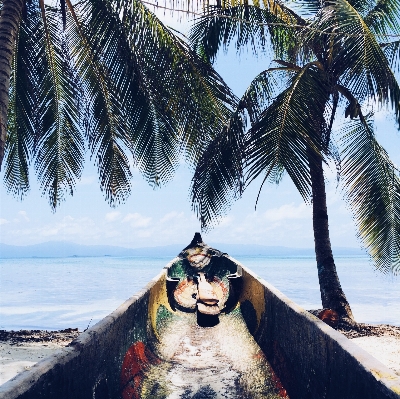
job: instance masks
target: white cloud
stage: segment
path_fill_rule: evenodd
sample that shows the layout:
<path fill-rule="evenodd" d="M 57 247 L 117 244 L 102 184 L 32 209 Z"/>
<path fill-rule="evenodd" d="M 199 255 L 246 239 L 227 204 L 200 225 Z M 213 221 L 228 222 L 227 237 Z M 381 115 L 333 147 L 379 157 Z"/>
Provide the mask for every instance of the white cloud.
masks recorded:
<path fill-rule="evenodd" d="M 228 217 L 207 235 L 206 241 L 223 243 L 224 242 L 243 244 L 256 244 L 269 246 L 282 245 L 292 247 L 312 247 L 313 243 L 313 238 L 311 216 L 312 212 L 311 207 L 303 203 L 296 204 L 290 203 L 268 209 L 264 212 L 256 211 L 241 217 L 237 215 Z"/>
<path fill-rule="evenodd" d="M 107 222 L 113 222 L 119 219 L 121 214 L 117 211 L 113 211 L 115 212 L 110 212 L 106 214 L 105 218 Z"/>
<path fill-rule="evenodd" d="M 27 215 L 27 212 L 25 211 L 19 211 L 18 213 L 22 218 L 23 216 L 24 220 L 29 222 L 30 220 Z"/>
<path fill-rule="evenodd" d="M 97 179 L 96 176 L 92 175 L 90 176 L 85 176 L 81 177 L 81 179 L 77 182 L 77 186 L 86 186 L 91 185 L 96 182 Z"/>
<path fill-rule="evenodd" d="M 290 219 L 305 219 L 311 217 L 311 208 L 304 203 L 302 203 L 297 206 L 293 203 L 289 204 L 285 204 L 277 208 L 273 208 L 266 211 L 262 216 L 265 219 L 269 221 L 278 221 Z"/>
<path fill-rule="evenodd" d="M 59 233 L 60 229 L 61 228 L 55 227 L 51 228 L 46 228 L 41 230 L 41 234 L 40 235 L 44 237 L 52 236 L 56 236 Z"/>
<path fill-rule="evenodd" d="M 122 221 L 122 222 L 127 223 L 129 223 L 131 227 L 136 228 L 142 228 L 147 227 L 149 226 L 152 219 L 151 217 L 145 217 L 138 213 L 130 213 L 126 215 Z"/>
<path fill-rule="evenodd" d="M 19 243 L 21 237 L 25 237 L 25 240 L 28 240 L 25 245 L 29 244 L 46 241 L 50 238 L 59 240 L 72 241 L 84 244 L 90 244 L 107 235 L 108 231 L 107 228 L 103 228 L 88 217 L 76 218 L 67 215 L 60 220 L 53 223 L 40 224 L 32 228 L 22 228 L 9 230 L 8 233 L 11 243 Z"/>
<path fill-rule="evenodd" d="M 10 222 L 9 221 L 5 219 L 1 218 L 0 221 L 0 225 L 6 224 Z"/>
<path fill-rule="evenodd" d="M 390 119 L 394 121 L 394 114 L 391 110 L 384 107 L 381 108 L 375 112 L 374 116 L 374 120 L 377 122 L 380 122 L 390 120 Z"/>
<path fill-rule="evenodd" d="M 235 218 L 231 216 L 226 216 L 222 217 L 219 223 L 219 226 L 223 227 L 227 227 L 231 225 L 234 222 Z"/>
<path fill-rule="evenodd" d="M 182 218 L 184 216 L 184 212 L 177 213 L 175 210 L 164 215 L 160 220 L 161 223 L 164 223 L 175 220 L 178 218 Z"/>

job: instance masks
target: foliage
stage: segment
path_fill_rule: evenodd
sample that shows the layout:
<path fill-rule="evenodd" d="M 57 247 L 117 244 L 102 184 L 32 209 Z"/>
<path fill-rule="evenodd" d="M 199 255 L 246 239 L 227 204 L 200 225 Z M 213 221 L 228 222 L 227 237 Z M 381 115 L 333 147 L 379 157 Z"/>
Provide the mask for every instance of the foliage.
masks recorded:
<path fill-rule="evenodd" d="M 241 99 L 229 123 L 212 142 L 199 160 L 192 183 L 193 206 L 201 220 L 203 228 L 212 227 L 228 209 L 232 201 L 240 196 L 248 185 L 261 175 L 267 181 L 279 183 L 284 173 L 288 174 L 306 202 L 312 202 L 310 173 L 314 160 L 323 157 L 325 163 L 335 161 L 346 199 L 353 212 L 360 236 L 379 269 L 386 272 L 400 270 L 400 184 L 399 171 L 375 138 L 372 109 L 388 109 L 400 125 L 400 89 L 394 72 L 399 68 L 400 2 L 387 0 L 352 0 L 304 1 L 288 2 L 267 0 L 260 4 L 254 1 L 252 5 L 230 3 L 211 8 L 209 13 L 200 18 L 190 34 L 193 48 L 203 57 L 212 62 L 220 49 L 235 43 L 238 50 L 250 44 L 256 55 L 260 51 L 272 51 L 275 59 L 270 67 L 255 78 Z M 344 108 L 344 117 L 351 119 L 340 129 L 332 129 Z"/>
<path fill-rule="evenodd" d="M 61 1 L 57 7 L 45 4 L 43 0 L 27 0 L 16 43 L 11 81 L 8 132 L 5 163 L 5 183 L 8 191 L 17 196 L 24 196 L 29 189 L 30 165 L 34 167 L 44 195 L 48 196 L 50 204 L 54 210 L 67 193 L 72 194 L 76 183 L 82 172 L 85 154 L 88 148 L 97 165 L 100 185 L 109 203 L 114 205 L 124 201 L 131 192 L 132 167 L 137 167 L 151 185 L 157 186 L 168 182 L 177 166 L 183 150 L 188 162 L 194 162 L 217 131 L 222 129 L 237 101 L 220 76 L 179 38 L 167 28 L 138 0 L 83 0 L 72 4 L 70 0 Z"/>

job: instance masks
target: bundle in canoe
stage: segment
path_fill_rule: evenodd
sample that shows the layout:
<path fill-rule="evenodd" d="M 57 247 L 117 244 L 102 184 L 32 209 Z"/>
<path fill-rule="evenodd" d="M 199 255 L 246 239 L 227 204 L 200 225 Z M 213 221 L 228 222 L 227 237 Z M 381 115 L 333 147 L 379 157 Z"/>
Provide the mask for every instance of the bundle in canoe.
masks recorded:
<path fill-rule="evenodd" d="M 8 399 L 21 398 L 168 399 L 228 399 L 232 398 L 259 399 L 297 398 L 302 399 L 355 399 L 400 398 L 400 377 L 339 333 L 291 301 L 272 286 L 254 274 L 228 255 L 203 244 L 200 234 L 196 233 L 191 243 L 174 259 L 138 294 L 132 297 L 111 314 L 81 335 L 57 354 L 40 362 L 0 387 L 0 398 Z"/>

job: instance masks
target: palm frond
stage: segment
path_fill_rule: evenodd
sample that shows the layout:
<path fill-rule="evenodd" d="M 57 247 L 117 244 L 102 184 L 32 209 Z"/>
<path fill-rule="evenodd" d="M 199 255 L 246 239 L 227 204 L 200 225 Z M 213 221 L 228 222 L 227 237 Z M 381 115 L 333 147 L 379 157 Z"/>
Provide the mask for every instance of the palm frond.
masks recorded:
<path fill-rule="evenodd" d="M 374 0 L 348 0 L 348 2 L 360 15 L 365 16 L 372 10 L 376 7 L 378 1 Z"/>
<path fill-rule="evenodd" d="M 286 68 L 272 68 L 259 74 L 252 82 L 242 97 L 236 110 L 233 114 L 229 122 L 214 139 L 206 149 L 197 163 L 191 186 L 192 206 L 201 222 L 202 229 L 208 229 L 217 224 L 221 217 L 227 213 L 233 201 L 240 197 L 244 189 L 245 145 L 245 132 L 247 118 L 253 124 L 258 122 L 263 109 L 269 106 L 290 76 L 290 71 Z M 275 177 L 282 176 L 277 172 L 279 168 L 275 168 Z"/>
<path fill-rule="evenodd" d="M 395 41 L 382 44 L 381 45 L 388 60 L 390 67 L 394 70 L 398 72 L 400 71 L 400 40 Z"/>
<path fill-rule="evenodd" d="M 239 108 L 246 111 L 250 119 L 251 124 L 253 125 L 257 123 L 263 110 L 268 107 L 279 93 L 287 87 L 290 77 L 295 73 L 296 69 L 288 67 L 272 67 L 262 72 L 256 76 L 246 90 L 239 103 Z"/>
<path fill-rule="evenodd" d="M 295 0 L 297 1 L 290 4 L 290 8 L 303 18 L 311 19 L 312 18 L 317 14 L 321 7 L 321 1 L 319 0 Z"/>
<path fill-rule="evenodd" d="M 169 30 L 150 12 L 139 1 L 133 2 L 127 0 L 126 19 L 125 25 L 128 35 L 132 38 L 131 45 L 136 49 L 140 75 L 143 80 L 143 87 L 149 91 L 149 95 L 152 99 L 154 108 L 164 119 L 164 123 L 176 128 L 174 134 L 178 134 L 189 161 L 193 162 L 205 148 L 211 138 L 215 136 L 215 131 L 220 131 L 237 105 L 237 99 L 223 80 L 208 63 L 199 58 L 187 45 Z M 141 25 L 141 30 L 134 29 L 134 25 Z"/>
<path fill-rule="evenodd" d="M 191 185 L 192 207 L 200 220 L 202 229 L 206 230 L 217 224 L 228 211 L 233 201 L 241 196 L 243 189 L 243 172 L 245 155 L 244 138 L 244 134 L 246 119 L 243 117 L 242 110 L 238 110 L 233 115 L 228 125 L 217 135 L 204 152 L 197 164 Z"/>
<path fill-rule="evenodd" d="M 46 6 L 43 0 L 40 1 L 41 24 L 39 28 L 41 37 L 37 44 L 37 48 L 35 52 L 35 68 L 38 75 L 39 86 L 38 90 L 39 104 L 38 113 L 40 117 L 40 135 L 35 152 L 35 167 L 41 186 L 43 194 L 48 196 L 50 204 L 54 210 L 67 193 L 72 195 L 74 187 L 82 172 L 84 155 L 84 141 L 79 124 L 80 118 L 79 106 L 80 90 L 79 82 L 72 68 L 72 64 L 63 33 L 58 11 Z"/>
<path fill-rule="evenodd" d="M 372 32 L 379 35 L 394 34 L 400 32 L 399 26 L 400 20 L 400 1 L 396 0 L 377 0 L 374 6 L 363 18 L 366 24 Z"/>
<path fill-rule="evenodd" d="M 5 159 L 5 168 L 4 181 L 7 191 L 18 197 L 24 196 L 29 190 L 30 185 L 29 180 L 29 166 L 30 160 L 34 146 L 37 123 L 36 118 L 37 96 L 35 92 L 35 86 L 37 83 L 37 76 L 35 73 L 35 64 L 31 54 L 32 49 L 36 48 L 36 43 L 38 39 L 37 30 L 39 19 L 36 6 L 27 5 L 29 17 L 20 26 L 18 33 L 13 60 L 11 80 L 10 83 L 10 100 L 8 114 L 8 135 L 6 144 Z"/>
<path fill-rule="evenodd" d="M 121 115 L 124 115 L 125 125 L 121 125 L 120 133 L 121 137 L 125 135 L 130 148 L 134 154 L 135 162 L 146 178 L 151 184 L 156 185 L 168 181 L 174 172 L 178 162 L 180 143 L 177 125 L 174 120 L 168 119 L 168 114 L 163 112 L 162 101 L 169 100 L 164 97 L 158 97 L 154 83 L 148 78 L 148 57 L 158 57 L 158 52 L 153 50 L 152 36 L 155 32 L 154 26 L 146 27 L 146 9 L 132 11 L 133 5 L 121 1 L 117 13 L 113 10 L 111 2 L 97 1 L 91 1 L 91 19 L 85 24 L 90 36 L 99 38 L 96 50 L 101 54 L 100 59 L 112 82 L 117 82 L 115 93 L 121 95 L 120 101 Z M 130 31 L 127 26 L 142 27 Z M 146 52 L 140 54 L 142 46 L 146 47 Z M 158 67 L 163 67 L 161 58 L 158 62 Z M 118 15 L 123 11 L 123 22 Z"/>
<path fill-rule="evenodd" d="M 327 67 L 327 71 L 334 76 L 340 77 L 342 84 L 352 91 L 353 95 L 358 98 L 360 102 L 367 98 L 371 100 L 375 99 L 380 105 L 391 104 L 400 123 L 400 89 L 386 57 L 372 32 L 368 27 L 359 13 L 345 0 L 329 0 L 319 14 L 317 19 L 313 24 L 307 39 L 315 42 L 324 43 L 333 42 L 334 53 L 332 55 L 330 63 Z"/>
<path fill-rule="evenodd" d="M 77 70 L 82 80 L 87 106 L 86 134 L 89 141 L 89 148 L 95 159 L 98 169 L 101 189 L 105 192 L 106 200 L 112 205 L 124 202 L 131 193 L 132 165 L 131 155 L 132 149 L 132 144 L 129 136 L 130 132 L 145 130 L 149 132 L 153 131 L 152 115 L 147 99 L 142 90 L 131 55 L 132 51 L 127 44 L 127 38 L 121 35 L 121 29 L 115 31 L 115 23 L 119 29 L 121 23 L 110 6 L 110 2 L 90 1 L 85 1 L 76 6 L 72 6 L 71 2 L 67 0 L 68 14 L 67 37 L 72 48 Z"/>
<path fill-rule="evenodd" d="M 230 111 L 227 105 L 234 106 L 237 100 L 218 74 L 207 64 L 203 62 L 182 42 L 163 26 L 157 18 L 138 1 L 122 1 L 118 2 L 94 0 L 85 0 L 75 11 L 71 4 L 67 1 L 75 22 L 75 27 L 69 34 L 74 45 L 79 70 L 87 89 L 91 116 L 90 145 L 93 152 L 97 152 L 96 156 L 102 185 L 110 202 L 115 202 L 114 190 L 121 186 L 117 203 L 123 201 L 130 192 L 129 182 L 130 178 L 129 152 L 133 153 L 133 161 L 150 184 L 159 185 L 168 181 L 177 167 L 181 149 L 186 149 L 189 159 L 196 158 L 209 140 L 228 118 Z M 113 181 L 105 175 L 111 170 L 102 164 L 115 165 L 120 171 L 114 175 L 122 180 Z M 106 159 L 115 153 L 110 149 L 106 151 L 107 145 L 118 150 L 118 163 Z"/>
<path fill-rule="evenodd" d="M 341 140 L 343 148 L 341 152 L 343 161 L 342 174 L 345 191 L 347 195 L 348 203 L 353 212 L 359 231 L 359 235 L 379 270 L 386 272 L 392 271 L 396 273 L 400 270 L 400 183 L 399 172 L 389 158 L 388 154 L 376 140 L 371 120 L 365 120 L 361 115 L 361 119 L 356 119 L 350 122 L 343 130 L 343 136 Z"/>
<path fill-rule="evenodd" d="M 289 53 L 291 60 L 296 58 L 294 53 L 298 50 L 296 36 L 300 25 L 304 25 L 305 21 L 291 10 L 278 2 L 266 1 L 262 6 L 258 3 L 227 8 L 213 7 L 209 9 L 208 14 L 198 19 L 191 31 L 190 40 L 195 51 L 205 56 L 209 61 L 213 61 L 219 49 L 226 48 L 236 39 L 236 46 L 237 50 L 244 46 L 250 44 L 256 55 L 259 49 L 264 52 L 270 39 L 276 58 L 282 58 Z"/>
<path fill-rule="evenodd" d="M 260 175 L 276 180 L 275 173 L 280 176 L 282 170 L 286 170 L 301 195 L 306 202 L 310 202 L 311 194 L 310 187 L 311 183 L 309 169 L 320 155 L 323 148 L 320 133 L 322 129 L 320 116 L 324 114 L 324 110 L 329 98 L 327 83 L 322 71 L 313 64 L 308 64 L 293 77 L 290 86 L 280 94 L 276 98 L 272 103 L 262 114 L 259 121 L 250 130 L 246 139 L 246 184 L 249 184 Z M 314 93 L 311 99 L 309 93 Z"/>

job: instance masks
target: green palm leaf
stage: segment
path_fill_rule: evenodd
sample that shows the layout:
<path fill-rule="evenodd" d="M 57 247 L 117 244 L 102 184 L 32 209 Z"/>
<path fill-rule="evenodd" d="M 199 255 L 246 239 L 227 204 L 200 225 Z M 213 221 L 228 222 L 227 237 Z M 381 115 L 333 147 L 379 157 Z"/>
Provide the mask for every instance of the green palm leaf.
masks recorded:
<path fill-rule="evenodd" d="M 372 32 L 378 35 L 394 34 L 400 32 L 399 26 L 400 16 L 400 2 L 397 0 L 377 0 L 374 5 L 363 18 L 366 24 Z"/>
<path fill-rule="evenodd" d="M 283 90 L 288 86 L 290 77 L 295 73 L 289 67 L 273 67 L 262 72 L 255 77 L 245 92 L 240 101 L 240 108 L 246 111 L 250 119 L 251 124 L 253 125 L 259 121 L 260 116 L 265 109 L 270 106 L 274 98 Z"/>
<path fill-rule="evenodd" d="M 227 213 L 233 201 L 241 196 L 244 184 L 243 177 L 243 172 L 245 155 L 244 146 L 244 133 L 246 120 L 243 116 L 241 109 L 234 113 L 229 123 L 211 143 L 198 161 L 192 181 L 191 191 L 192 197 L 192 206 L 201 222 L 202 229 L 208 229 L 220 221 L 221 217 Z"/>
<path fill-rule="evenodd" d="M 319 0 L 296 0 L 296 2 L 291 2 L 290 4 L 290 8 L 298 15 L 303 17 L 301 18 L 313 18 L 318 11 L 320 10 L 321 6 L 321 1 Z"/>
<path fill-rule="evenodd" d="M 143 80 L 143 86 L 148 92 L 148 97 L 152 99 L 153 106 L 160 116 L 160 121 L 164 118 L 164 123 L 171 127 L 178 136 L 190 160 L 196 159 L 210 139 L 215 136 L 214 131 L 220 131 L 230 115 L 231 109 L 236 107 L 237 99 L 219 76 L 208 63 L 203 62 L 188 46 L 174 35 L 151 13 L 139 2 L 126 2 L 130 6 L 124 9 L 126 31 L 131 40 L 131 46 L 135 48 L 139 68 L 138 72 Z M 132 28 L 138 25 L 142 26 L 140 30 Z"/>
<path fill-rule="evenodd" d="M 128 149 L 133 155 L 133 161 L 151 184 L 158 185 L 170 179 L 178 163 L 181 148 L 185 149 L 189 160 L 195 159 L 216 131 L 221 129 L 230 112 L 225 103 L 235 104 L 236 100 L 221 78 L 160 23 L 158 19 L 139 2 L 121 1 L 117 4 L 110 1 L 86 0 L 74 14 L 71 4 L 69 6 L 75 22 L 75 28 L 71 30 L 70 36 L 73 43 L 78 68 L 88 92 L 88 100 L 91 116 L 90 144 L 92 151 L 96 151 L 102 185 L 110 202 L 115 202 L 115 190 L 120 187 L 118 201 L 123 201 L 130 192 L 130 167 Z M 105 174 L 112 172 L 111 165 L 119 168 L 114 181 Z M 113 156 L 113 148 L 118 152 L 118 162 L 106 158 Z"/>
<path fill-rule="evenodd" d="M 264 179 L 278 184 L 286 170 L 305 200 L 310 202 L 310 178 L 309 167 L 320 153 L 322 146 L 314 116 L 328 100 L 327 91 L 321 78 L 321 71 L 313 64 L 309 64 L 303 68 L 273 68 L 265 71 L 256 77 L 245 93 L 227 128 L 222 131 L 206 150 L 197 165 L 191 187 L 193 207 L 201 221 L 203 228 L 208 228 L 215 224 L 229 209 L 232 201 L 240 197 L 245 187 L 260 175 L 264 175 Z M 245 136 L 247 115 L 254 125 Z M 290 86 L 277 95 L 286 80 Z M 309 95 L 311 91 L 316 95 L 311 99 Z M 261 112 L 261 106 L 266 108 Z"/>
<path fill-rule="evenodd" d="M 249 43 L 256 55 L 260 48 L 263 52 L 266 48 L 268 32 L 276 57 L 281 58 L 289 54 L 291 59 L 296 60 L 297 43 L 296 33 L 299 29 L 299 25 L 304 25 L 305 21 L 279 2 L 273 1 L 264 1 L 263 7 L 257 2 L 254 6 L 244 5 L 226 8 L 214 7 L 208 9 L 207 15 L 201 17 L 191 30 L 190 39 L 193 48 L 200 54 L 204 55 L 207 59 L 212 61 L 221 47 L 227 48 L 236 37 L 236 46 L 238 50 Z"/>
<path fill-rule="evenodd" d="M 398 72 L 400 71 L 400 39 L 395 41 L 382 44 L 381 45 L 382 48 L 383 46 L 384 52 L 388 60 L 389 64 L 391 68 Z"/>
<path fill-rule="evenodd" d="M 341 154 L 343 158 L 342 166 L 342 175 L 349 205 L 353 211 L 361 239 L 375 262 L 377 268 L 385 272 L 392 270 L 396 273 L 400 267 L 400 183 L 399 172 L 390 160 L 388 154 L 377 142 L 374 135 L 372 121 L 365 121 L 361 116 L 362 122 L 358 119 L 350 122 L 343 130 L 342 144 L 343 148 Z"/>
<path fill-rule="evenodd" d="M 42 189 L 44 195 L 48 195 L 50 205 L 55 209 L 58 203 L 63 200 L 66 193 L 72 194 L 74 186 L 80 177 L 83 166 L 84 148 L 84 142 L 79 123 L 80 118 L 79 107 L 80 87 L 79 82 L 73 71 L 72 64 L 60 25 L 58 12 L 44 5 L 44 1 L 40 0 L 40 7 L 41 18 L 39 29 L 41 37 L 37 44 L 35 55 L 35 62 L 39 83 L 38 93 L 39 101 L 38 115 L 40 115 L 40 137 L 37 143 L 35 162 L 35 166 Z"/>
<path fill-rule="evenodd" d="M 20 27 L 18 34 L 13 61 L 12 73 L 10 85 L 10 95 L 8 129 L 8 135 L 6 144 L 5 159 L 5 169 L 4 180 L 7 190 L 16 196 L 23 196 L 29 189 L 29 163 L 33 150 L 36 137 L 37 119 L 35 112 L 37 105 L 37 95 L 35 88 L 38 78 L 35 72 L 35 62 L 31 55 L 31 50 L 35 48 L 39 39 L 37 30 L 38 20 L 37 7 L 27 4 L 27 17 Z"/>
<path fill-rule="evenodd" d="M 89 140 L 89 147 L 96 160 L 99 174 L 101 188 L 105 193 L 106 198 L 111 205 L 124 202 L 131 192 L 132 162 L 130 155 L 132 146 L 129 135 L 129 129 L 136 131 L 144 129 L 152 130 L 151 115 L 146 97 L 140 89 L 140 83 L 131 61 L 131 50 L 126 42 L 126 38 L 120 36 L 113 28 L 118 19 L 110 8 L 110 3 L 95 1 L 84 1 L 75 8 L 67 1 L 69 13 L 67 36 L 72 48 L 77 70 L 83 82 L 87 107 L 88 118 L 86 122 L 86 133 Z"/>
<path fill-rule="evenodd" d="M 319 156 L 322 146 L 320 134 L 322 121 L 316 116 L 323 115 L 325 105 L 329 100 L 329 94 L 326 80 L 322 71 L 313 63 L 307 65 L 293 77 L 290 86 L 280 94 L 276 98 L 272 103 L 262 114 L 259 121 L 250 130 L 246 139 L 246 163 L 247 167 L 246 182 L 248 185 L 259 176 L 264 175 L 264 181 L 268 179 L 278 182 L 283 170 L 286 170 L 300 193 L 306 202 L 310 202 L 310 164 Z M 310 98 L 311 91 L 314 95 Z"/>
<path fill-rule="evenodd" d="M 219 221 L 221 217 L 227 213 L 232 202 L 240 197 L 244 188 L 245 136 L 246 121 L 248 116 L 252 124 L 257 122 L 263 109 L 271 104 L 278 91 L 287 80 L 286 74 L 278 68 L 272 68 L 259 74 L 252 82 L 241 99 L 238 108 L 233 114 L 227 126 L 223 128 L 206 149 L 196 165 L 195 173 L 192 179 L 191 191 L 193 208 L 200 220 L 203 229 L 208 229 Z"/>
<path fill-rule="evenodd" d="M 354 96 L 358 98 L 360 102 L 367 98 L 376 100 L 381 105 L 392 104 L 400 124 L 400 90 L 394 75 L 382 50 L 375 37 L 366 24 L 359 13 L 345 0 L 333 0 L 325 3 L 326 5 L 319 14 L 317 19 L 311 26 L 305 40 L 315 43 L 326 43 L 334 50 L 329 59 L 329 63 L 326 67 L 328 72 L 335 76 L 339 77 L 344 86 L 351 90 Z"/>

